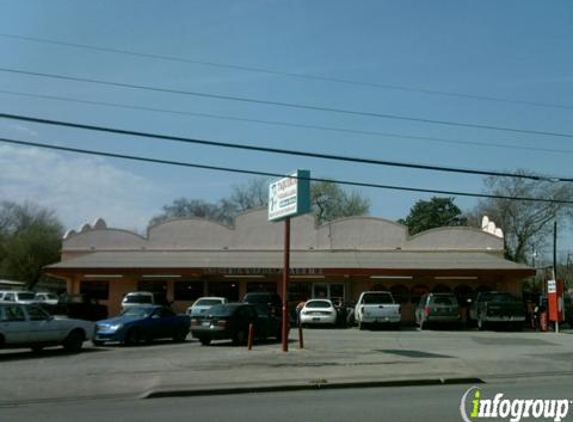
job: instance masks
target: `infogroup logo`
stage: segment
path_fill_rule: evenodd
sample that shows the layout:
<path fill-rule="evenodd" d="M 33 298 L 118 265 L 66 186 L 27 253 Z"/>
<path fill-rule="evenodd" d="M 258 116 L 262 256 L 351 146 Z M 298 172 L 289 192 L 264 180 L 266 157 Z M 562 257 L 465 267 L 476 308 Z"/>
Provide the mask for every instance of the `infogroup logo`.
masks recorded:
<path fill-rule="evenodd" d="M 474 386 L 466 391 L 463 395 L 460 404 L 460 412 L 464 422 L 474 422 L 485 419 L 507 419 L 511 422 L 519 422 L 526 419 L 539 420 L 551 420 L 555 422 L 560 422 L 567 416 L 571 402 L 569 399 L 514 399 L 504 398 L 504 393 L 497 393 L 490 399 L 483 397 L 482 391 L 477 387 Z"/>

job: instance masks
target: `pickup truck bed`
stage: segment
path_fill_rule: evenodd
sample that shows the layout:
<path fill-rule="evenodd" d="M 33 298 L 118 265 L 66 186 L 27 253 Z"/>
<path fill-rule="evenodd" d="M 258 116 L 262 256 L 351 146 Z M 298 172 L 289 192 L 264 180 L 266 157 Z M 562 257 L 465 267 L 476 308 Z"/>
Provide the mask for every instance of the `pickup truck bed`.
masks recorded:
<path fill-rule="evenodd" d="M 401 320 L 401 309 L 400 305 L 395 303 L 394 299 L 391 293 L 382 291 L 368 291 L 361 294 L 357 302 L 354 313 L 359 329 L 363 329 L 367 326 L 378 325 L 389 325 L 395 328 L 399 327 Z"/>

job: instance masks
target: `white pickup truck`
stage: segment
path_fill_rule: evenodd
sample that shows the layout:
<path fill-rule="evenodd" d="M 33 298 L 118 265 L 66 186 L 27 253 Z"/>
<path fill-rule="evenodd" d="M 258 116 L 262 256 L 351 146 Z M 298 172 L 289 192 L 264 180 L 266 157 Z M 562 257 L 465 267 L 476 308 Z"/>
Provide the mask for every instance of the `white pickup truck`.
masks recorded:
<path fill-rule="evenodd" d="M 401 309 L 400 305 L 395 303 L 394 299 L 391 293 L 386 291 L 368 291 L 361 294 L 355 306 L 354 317 L 360 330 L 364 329 L 367 325 L 382 324 L 386 324 L 398 329 L 401 319 Z"/>
<path fill-rule="evenodd" d="M 81 350 L 83 342 L 92 338 L 94 325 L 92 322 L 51 316 L 38 305 L 30 305 L 11 303 L 0 303 L 0 348 L 30 348 L 37 353 L 44 347 L 61 345 L 69 352 L 75 353 Z"/>

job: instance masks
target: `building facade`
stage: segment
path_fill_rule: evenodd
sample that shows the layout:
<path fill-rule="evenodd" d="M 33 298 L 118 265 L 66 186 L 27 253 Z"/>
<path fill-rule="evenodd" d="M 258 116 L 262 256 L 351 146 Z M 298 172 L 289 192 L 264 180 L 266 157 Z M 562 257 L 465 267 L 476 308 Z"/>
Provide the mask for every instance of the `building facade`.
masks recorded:
<path fill-rule="evenodd" d="M 233 228 L 200 218 L 174 220 L 150 227 L 145 237 L 129 231 L 110 228 L 100 218 L 92 225 L 85 224 L 79 232 L 69 231 L 64 238 L 61 262 L 46 267 L 47 274 L 67 280 L 68 292 L 89 294 L 108 306 L 112 315 L 119 312 L 121 299 L 127 292 L 143 290 L 165 295 L 177 311 L 183 311 L 200 296 L 224 296 L 233 301 L 239 300 L 249 291 L 282 291 L 283 224 L 267 222 L 267 209 L 261 208 L 249 211 L 237 217 Z M 481 290 L 504 290 L 520 295 L 523 280 L 536 274 L 533 269 L 504 259 L 503 239 L 481 230 L 467 227 L 449 227 L 430 230 L 415 236 L 408 236 L 407 227 L 384 219 L 369 217 L 352 217 L 317 226 L 312 215 L 305 215 L 291 220 L 291 266 L 289 288 L 289 301 L 298 301 L 313 297 L 324 297 L 339 301 L 352 302 L 364 290 L 389 290 L 402 305 L 403 321 L 413 321 L 414 309 L 420 297 L 427 291 L 453 291 L 463 304 Z"/>

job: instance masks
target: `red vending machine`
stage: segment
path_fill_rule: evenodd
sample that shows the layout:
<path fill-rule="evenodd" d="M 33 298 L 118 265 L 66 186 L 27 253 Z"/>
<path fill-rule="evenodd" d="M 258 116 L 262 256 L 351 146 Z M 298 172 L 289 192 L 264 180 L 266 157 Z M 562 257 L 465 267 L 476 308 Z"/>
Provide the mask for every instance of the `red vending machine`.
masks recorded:
<path fill-rule="evenodd" d="M 564 312 L 564 282 L 560 280 L 549 280 L 548 283 L 547 288 L 549 319 L 549 321 L 557 323 L 564 321 L 565 317 Z M 556 323 L 556 332 L 559 326 Z"/>

